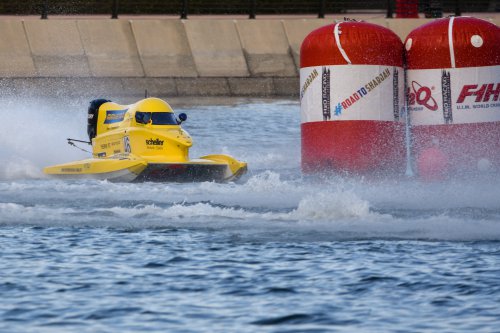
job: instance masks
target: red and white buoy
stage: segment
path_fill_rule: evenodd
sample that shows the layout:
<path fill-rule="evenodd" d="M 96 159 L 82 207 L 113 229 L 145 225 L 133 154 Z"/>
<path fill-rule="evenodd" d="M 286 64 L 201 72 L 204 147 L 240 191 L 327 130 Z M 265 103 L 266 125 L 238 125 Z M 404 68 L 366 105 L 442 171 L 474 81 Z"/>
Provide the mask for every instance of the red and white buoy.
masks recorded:
<path fill-rule="evenodd" d="M 430 22 L 412 31 L 405 40 L 405 51 L 407 66 L 407 84 L 408 102 L 412 127 L 413 149 L 417 170 L 423 178 L 429 178 L 429 169 L 444 176 L 466 172 L 482 172 L 495 169 L 500 170 L 500 28 L 493 24 L 480 19 L 468 17 L 451 17 Z M 440 165 L 447 170 L 438 170 Z"/>
<path fill-rule="evenodd" d="M 397 35 L 384 27 L 369 23 L 348 21 L 325 26 L 311 32 L 304 40 L 301 47 L 300 91 L 301 111 L 302 167 L 304 172 L 326 171 L 330 170 L 363 173 L 394 170 L 402 170 L 404 162 L 404 87 L 403 62 L 403 44 Z"/>

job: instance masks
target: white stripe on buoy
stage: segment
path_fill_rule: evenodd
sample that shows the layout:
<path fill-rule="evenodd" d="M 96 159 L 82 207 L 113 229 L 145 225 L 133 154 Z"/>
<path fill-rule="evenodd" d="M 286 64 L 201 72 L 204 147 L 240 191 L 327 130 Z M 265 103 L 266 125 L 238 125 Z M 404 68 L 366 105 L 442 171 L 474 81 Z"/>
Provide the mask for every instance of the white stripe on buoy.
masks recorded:
<path fill-rule="evenodd" d="M 339 23 L 335 25 L 334 30 L 334 35 L 336 43 L 336 44 L 341 54 L 348 64 L 351 64 L 351 62 L 349 58 L 344 50 L 341 45 L 340 40 L 340 35 L 339 28 L 341 23 Z"/>
<path fill-rule="evenodd" d="M 453 42 L 453 25 L 455 17 L 451 17 L 449 23 L 448 29 L 449 47 L 450 52 L 451 68 L 455 68 L 455 58 Z"/>

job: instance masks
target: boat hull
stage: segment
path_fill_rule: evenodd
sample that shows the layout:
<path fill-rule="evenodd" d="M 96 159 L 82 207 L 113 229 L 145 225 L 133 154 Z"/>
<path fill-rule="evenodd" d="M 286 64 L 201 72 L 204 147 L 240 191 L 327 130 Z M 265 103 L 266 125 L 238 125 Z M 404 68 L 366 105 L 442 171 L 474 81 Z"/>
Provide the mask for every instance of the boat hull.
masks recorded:
<path fill-rule="evenodd" d="M 90 159 L 48 167 L 44 169 L 45 173 L 54 177 L 66 179 L 92 179 L 107 180 L 115 182 L 201 182 L 205 181 L 226 182 L 235 180 L 242 176 L 246 171 L 247 167 L 246 163 L 240 162 L 226 155 L 210 155 L 202 158 L 182 163 L 172 163 L 150 162 L 140 159 Z"/>
<path fill-rule="evenodd" d="M 135 180 L 140 173 L 149 165 L 144 160 L 128 159 L 87 159 L 85 160 L 77 161 L 48 167 L 44 168 L 44 173 L 58 178 L 71 179 L 93 179 L 106 180 L 120 182 L 129 182 Z"/>
<path fill-rule="evenodd" d="M 246 170 L 246 166 L 237 173 L 232 173 L 227 164 L 217 164 L 213 163 L 209 164 L 195 163 L 157 163 L 155 164 L 150 164 L 133 180 L 136 182 L 142 182 L 146 181 L 157 182 L 202 182 L 206 181 L 225 182 L 235 180 L 241 176 Z"/>

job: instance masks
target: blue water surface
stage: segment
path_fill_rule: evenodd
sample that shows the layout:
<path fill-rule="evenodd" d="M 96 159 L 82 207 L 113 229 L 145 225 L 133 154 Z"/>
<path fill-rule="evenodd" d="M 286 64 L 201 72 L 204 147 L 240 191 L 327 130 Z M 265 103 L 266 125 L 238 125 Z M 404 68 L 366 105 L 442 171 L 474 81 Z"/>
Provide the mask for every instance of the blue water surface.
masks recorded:
<path fill-rule="evenodd" d="M 185 126 L 195 140 L 191 158 L 212 153 L 228 153 L 249 163 L 249 173 L 236 183 L 159 184 L 155 183 L 110 183 L 106 181 L 62 181 L 43 177 L 41 167 L 89 156 L 65 144 L 65 137 L 85 138 L 86 101 L 69 102 L 59 109 L 55 100 L 28 100 L 22 103 L 7 99 L 3 104 L 16 110 L 17 117 L 26 121 L 0 124 L 0 332 L 500 332 L 500 178 L 489 176 L 429 183 L 398 175 L 377 179 L 332 174 L 320 177 L 306 177 L 300 173 L 300 111 L 296 101 L 250 100 L 191 106 L 173 105 L 178 112 L 186 112 L 189 118 Z"/>

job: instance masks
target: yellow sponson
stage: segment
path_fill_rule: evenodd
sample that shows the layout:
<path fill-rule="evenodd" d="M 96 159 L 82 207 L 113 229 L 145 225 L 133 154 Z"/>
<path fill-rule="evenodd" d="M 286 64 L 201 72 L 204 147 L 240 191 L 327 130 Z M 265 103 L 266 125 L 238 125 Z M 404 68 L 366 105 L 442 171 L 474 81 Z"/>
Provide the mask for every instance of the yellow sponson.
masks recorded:
<path fill-rule="evenodd" d="M 247 164 L 248 163 L 239 161 L 232 157 L 228 155 L 221 154 L 215 155 L 207 155 L 199 158 L 213 161 L 227 164 L 229 168 L 233 174 L 237 174 L 239 172 L 246 172 L 247 168 Z"/>
<path fill-rule="evenodd" d="M 144 160 L 138 159 L 88 159 L 79 161 L 62 164 L 44 168 L 44 173 L 51 175 L 56 175 L 65 176 L 69 178 L 74 178 L 71 176 L 83 176 L 80 178 L 85 178 L 106 179 L 118 181 L 132 181 L 146 168 L 147 164 Z"/>
<path fill-rule="evenodd" d="M 189 157 L 189 148 L 194 144 L 189 134 L 181 128 L 178 120 L 169 104 L 159 98 L 147 98 L 130 105 L 123 105 L 103 100 L 92 101 L 89 110 L 89 117 L 88 132 L 91 140 L 93 158 L 89 159 L 45 168 L 44 173 L 52 175 L 67 176 L 92 176 L 99 178 L 118 180 L 130 180 L 187 181 L 206 180 L 225 181 L 237 178 L 246 171 L 246 164 L 226 155 L 208 155 L 191 161 Z"/>

